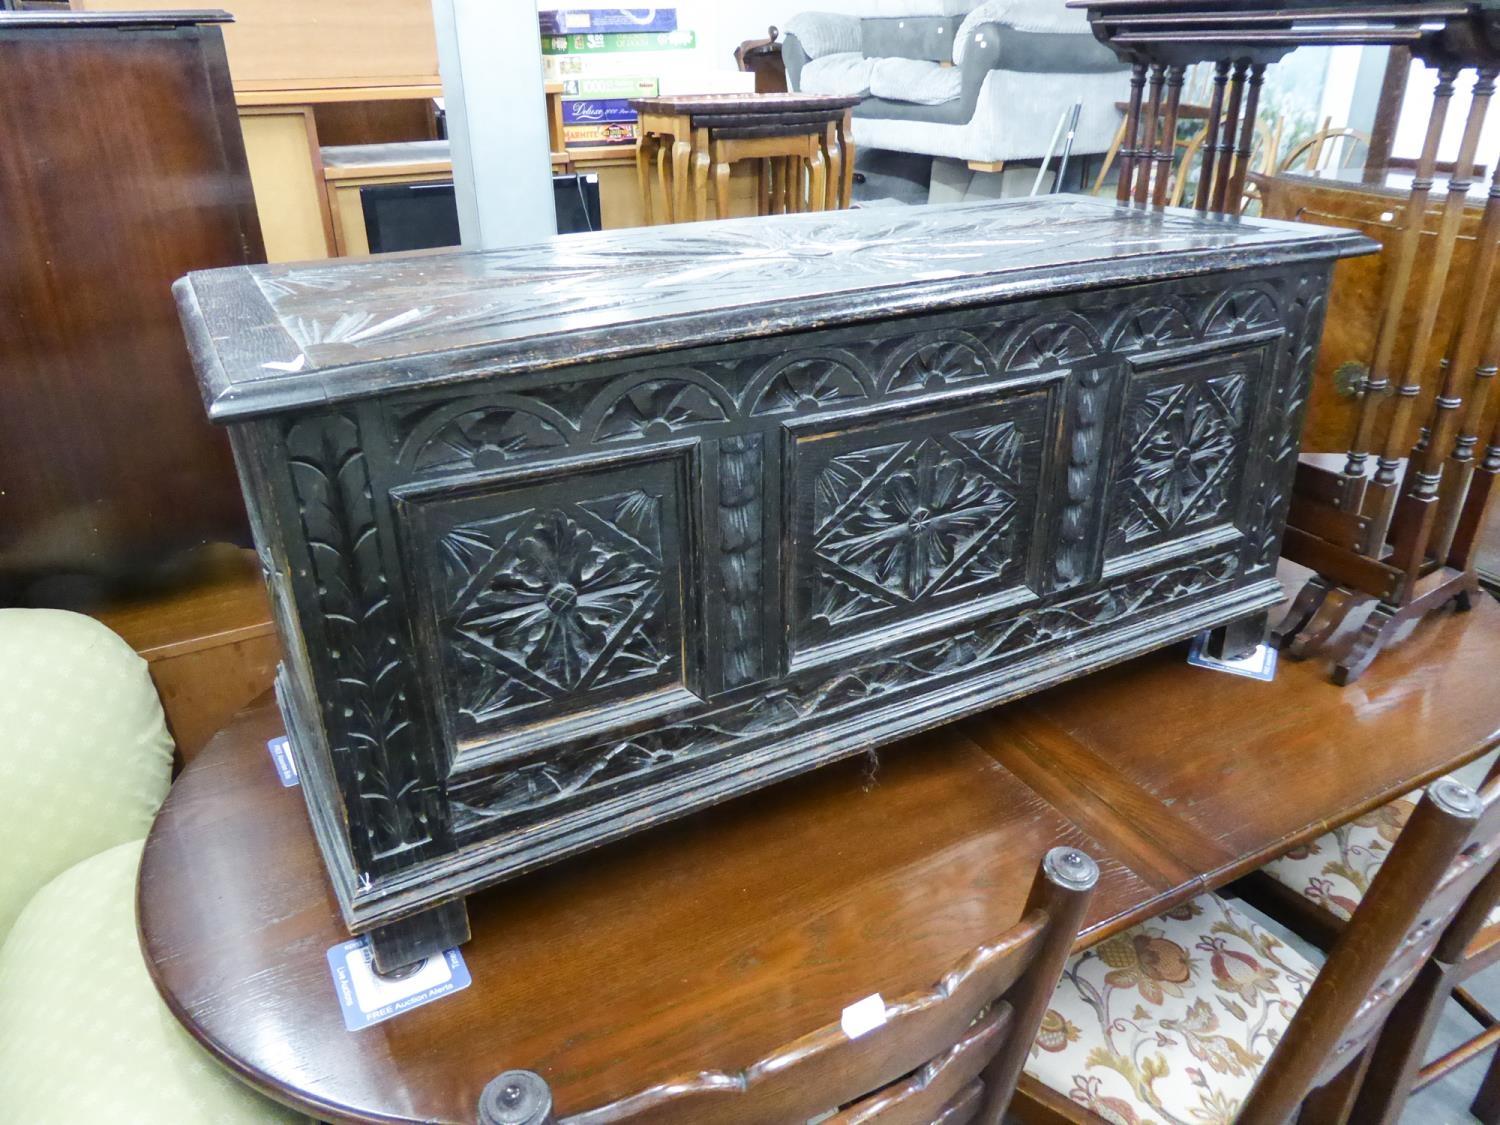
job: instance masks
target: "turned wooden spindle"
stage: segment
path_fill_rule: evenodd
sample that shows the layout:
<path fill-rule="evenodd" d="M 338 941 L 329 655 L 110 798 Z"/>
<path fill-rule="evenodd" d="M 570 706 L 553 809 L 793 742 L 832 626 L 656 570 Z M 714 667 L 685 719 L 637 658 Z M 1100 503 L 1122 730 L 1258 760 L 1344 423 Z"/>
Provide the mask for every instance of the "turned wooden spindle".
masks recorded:
<path fill-rule="evenodd" d="M 1143 205 L 1147 203 L 1152 173 L 1156 158 L 1157 132 L 1160 115 L 1164 75 L 1163 64 L 1154 64 L 1151 68 L 1148 100 L 1144 115 L 1144 142 L 1137 148 L 1136 173 L 1133 189 L 1133 199 L 1136 204 Z"/>
<path fill-rule="evenodd" d="M 1462 425 L 1443 471 L 1431 556 L 1446 560 L 1452 548 L 1472 478 L 1479 430 L 1487 414 L 1492 386 L 1500 363 L 1500 309 L 1489 308 L 1496 293 L 1496 265 L 1500 258 L 1500 163 L 1496 163 L 1476 244 L 1476 259 L 1471 271 L 1473 282 L 1462 318 L 1463 339 L 1452 347 L 1453 364 L 1474 365 L 1464 396 Z M 1434 459 L 1441 454 L 1443 437 L 1435 425 L 1429 444 L 1437 449 Z M 1490 312 L 1487 336 L 1485 332 L 1485 312 Z M 1484 348 L 1479 351 L 1478 340 L 1485 336 Z"/>
<path fill-rule="evenodd" d="M 1375 443 L 1375 429 L 1385 397 L 1392 383 L 1395 347 L 1425 224 L 1425 214 L 1436 168 L 1438 150 L 1455 87 L 1458 68 L 1444 68 L 1439 74 L 1425 138 L 1405 210 L 1399 243 L 1385 273 L 1380 318 L 1372 359 L 1366 376 L 1356 429 L 1344 470 L 1347 490 L 1344 508 L 1357 510 L 1363 503 L 1367 458 Z"/>
<path fill-rule="evenodd" d="M 1212 211 L 1222 214 L 1227 213 L 1227 202 L 1233 169 L 1234 146 L 1239 125 L 1241 105 L 1245 89 L 1245 80 L 1249 65 L 1246 60 L 1234 63 L 1228 90 L 1228 103 L 1218 146 L 1218 166 L 1212 205 Z"/>
<path fill-rule="evenodd" d="M 1224 111 L 1225 88 L 1231 63 L 1227 58 L 1216 63 L 1204 142 L 1201 148 L 1202 156 L 1195 206 L 1198 211 L 1205 212 L 1209 209 L 1214 189 L 1213 184 L 1222 115 Z"/>
<path fill-rule="evenodd" d="M 1176 152 L 1176 138 L 1181 94 L 1184 82 L 1185 66 L 1175 65 L 1168 68 L 1166 80 L 1167 98 L 1162 133 L 1157 147 L 1156 164 L 1156 176 L 1152 198 L 1153 205 L 1160 207 L 1165 205 L 1168 185 Z"/>
<path fill-rule="evenodd" d="M 1494 90 L 1493 71 L 1487 71 L 1491 79 L 1476 84 L 1470 110 L 1449 184 L 1437 240 L 1432 252 L 1430 270 L 1419 307 L 1418 321 L 1412 336 L 1404 378 L 1397 391 L 1383 450 L 1377 461 L 1375 476 L 1366 492 L 1365 514 L 1371 518 L 1369 545 L 1372 549 L 1384 542 L 1390 529 L 1400 488 L 1399 478 L 1402 462 L 1414 450 L 1412 429 L 1415 404 L 1422 391 L 1425 362 L 1431 344 L 1463 215 L 1486 111 Z M 1413 543 L 1423 536 L 1414 533 L 1411 537 Z M 1422 216 L 1412 216 L 1420 225 Z"/>
<path fill-rule="evenodd" d="M 1500 489 L 1495 486 L 1500 476 L 1500 417 L 1497 418 L 1488 440 L 1485 456 L 1480 464 L 1473 470 L 1472 481 L 1468 490 L 1448 557 L 1448 566 L 1465 573 L 1473 570 L 1477 548 L 1488 518 L 1489 507 Z M 1492 356 L 1500 363 L 1500 327 L 1497 327 Z"/>
<path fill-rule="evenodd" d="M 1117 186 L 1117 202 L 1130 202 L 1135 165 L 1137 136 L 1139 128 L 1142 94 L 1145 83 L 1146 63 L 1136 63 L 1133 68 L 1130 83 L 1131 88 L 1125 130 L 1120 150 L 1120 168 Z"/>
<path fill-rule="evenodd" d="M 1251 69 L 1240 132 L 1239 141 L 1235 151 L 1235 160 L 1224 213 L 1239 213 L 1243 201 L 1244 187 L 1253 148 L 1254 134 L 1257 121 L 1259 96 L 1263 84 L 1266 67 L 1265 63 L 1255 63 Z"/>

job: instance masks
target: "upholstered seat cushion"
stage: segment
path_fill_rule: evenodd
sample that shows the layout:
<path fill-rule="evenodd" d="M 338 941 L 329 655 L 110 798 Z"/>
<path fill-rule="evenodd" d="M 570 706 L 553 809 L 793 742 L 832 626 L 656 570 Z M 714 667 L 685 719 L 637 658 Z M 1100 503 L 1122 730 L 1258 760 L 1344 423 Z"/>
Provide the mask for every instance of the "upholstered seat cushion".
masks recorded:
<path fill-rule="evenodd" d="M 0 953 L 0 1119 L 34 1125 L 76 1125 L 83 1122 L 108 1122 L 112 1125 L 163 1125 L 167 1123 L 244 1123 L 306 1121 L 240 1083 L 196 1044 L 165 1007 L 150 979 L 137 942 L 134 905 L 136 876 L 143 844 L 138 841 L 117 846 L 70 868 L 37 893 L 18 918 Z"/>
<path fill-rule="evenodd" d="M 1316 966 L 1225 900 L 1206 894 L 1070 958 L 1027 1062 L 1027 1074 L 1112 1123 L 1173 1122 L 1225 1125 L 1233 1119 L 1317 974 Z"/>
<path fill-rule="evenodd" d="M 1418 789 L 1285 854 L 1259 869 L 1266 875 L 1307 898 L 1342 920 L 1349 920 L 1375 874 L 1424 793 Z"/>
<path fill-rule="evenodd" d="M 78 614 L 50 610 L 0 609 L 0 858 L 0 941 L 33 894 L 57 875 L 87 857 L 118 844 L 143 838 L 170 784 L 172 744 L 145 661 L 98 621 Z"/>
<path fill-rule="evenodd" d="M 869 95 L 875 60 L 866 58 L 857 51 L 836 53 L 810 59 L 804 66 L 801 73 L 801 91 L 814 94 L 831 94 L 864 97 Z"/>
<path fill-rule="evenodd" d="M 962 72 L 956 68 L 930 61 L 902 58 L 883 58 L 874 60 L 869 83 L 870 93 L 874 96 L 894 101 L 902 101 L 920 105 L 939 105 L 959 97 L 962 89 Z"/>
<path fill-rule="evenodd" d="M 1261 872 L 1306 898 L 1343 921 L 1348 921 L 1425 791 L 1418 789 L 1287 853 L 1260 868 Z M 1500 925 L 1500 904 L 1486 918 L 1486 926 Z"/>

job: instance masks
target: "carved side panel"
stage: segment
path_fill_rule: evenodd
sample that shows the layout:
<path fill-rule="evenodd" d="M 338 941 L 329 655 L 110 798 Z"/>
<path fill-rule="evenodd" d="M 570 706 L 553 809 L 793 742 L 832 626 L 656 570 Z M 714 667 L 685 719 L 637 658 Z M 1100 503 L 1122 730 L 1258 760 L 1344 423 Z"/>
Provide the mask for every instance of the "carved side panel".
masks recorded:
<path fill-rule="evenodd" d="M 892 412 L 834 429 L 822 425 L 793 429 L 788 438 L 791 653 L 793 660 L 837 638 L 866 634 L 886 624 L 919 627 L 921 617 L 961 602 L 979 613 L 986 598 L 1023 591 L 1030 571 L 1039 484 L 1042 477 L 1049 389 L 1030 389 L 977 404 Z"/>
<path fill-rule="evenodd" d="M 1329 280 L 1326 268 L 1299 276 L 1292 285 L 1286 320 L 1287 332 L 1278 349 L 1276 376 L 1268 407 L 1269 427 L 1262 468 L 1262 492 L 1257 513 L 1253 521 L 1252 554 L 1257 571 L 1274 571 L 1278 559 L 1292 493 L 1305 413 L 1308 405 L 1315 362 L 1321 340 Z"/>
<path fill-rule="evenodd" d="M 285 433 L 285 446 L 317 607 L 314 623 L 323 640 L 311 657 L 333 763 L 346 808 L 351 846 L 360 870 L 377 874 L 394 869 L 444 843 L 446 818 L 433 739 L 418 705 L 420 689 L 409 658 L 409 628 L 392 599 L 392 588 L 401 580 L 378 527 L 367 456 L 358 424 L 352 416 L 333 414 L 295 422 Z"/>

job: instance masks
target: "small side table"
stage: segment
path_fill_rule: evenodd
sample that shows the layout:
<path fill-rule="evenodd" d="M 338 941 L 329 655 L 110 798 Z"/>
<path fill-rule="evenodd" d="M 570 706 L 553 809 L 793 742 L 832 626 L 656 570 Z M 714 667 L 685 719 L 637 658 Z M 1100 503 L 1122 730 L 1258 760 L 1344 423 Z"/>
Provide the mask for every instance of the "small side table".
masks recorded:
<path fill-rule="evenodd" d="M 727 218 L 729 167 L 738 160 L 754 159 L 760 161 L 760 213 L 847 208 L 852 194 L 853 150 L 849 140 L 850 112 L 859 99 L 847 96 L 763 93 L 640 98 L 631 102 L 639 115 L 638 181 L 648 225 L 652 223 L 652 164 L 667 210 L 666 222 L 708 218 L 708 181 L 714 178 L 717 214 Z"/>

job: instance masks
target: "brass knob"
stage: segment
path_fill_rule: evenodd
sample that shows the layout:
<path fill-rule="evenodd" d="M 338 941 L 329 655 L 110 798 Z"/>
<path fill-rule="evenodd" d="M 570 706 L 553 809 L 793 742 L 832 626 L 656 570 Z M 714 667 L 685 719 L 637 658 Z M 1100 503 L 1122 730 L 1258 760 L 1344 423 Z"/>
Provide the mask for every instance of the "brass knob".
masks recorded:
<path fill-rule="evenodd" d="M 1334 371 L 1333 378 L 1336 391 L 1342 398 L 1357 398 L 1363 392 L 1370 369 L 1363 363 L 1351 360 L 1343 363 Z"/>

